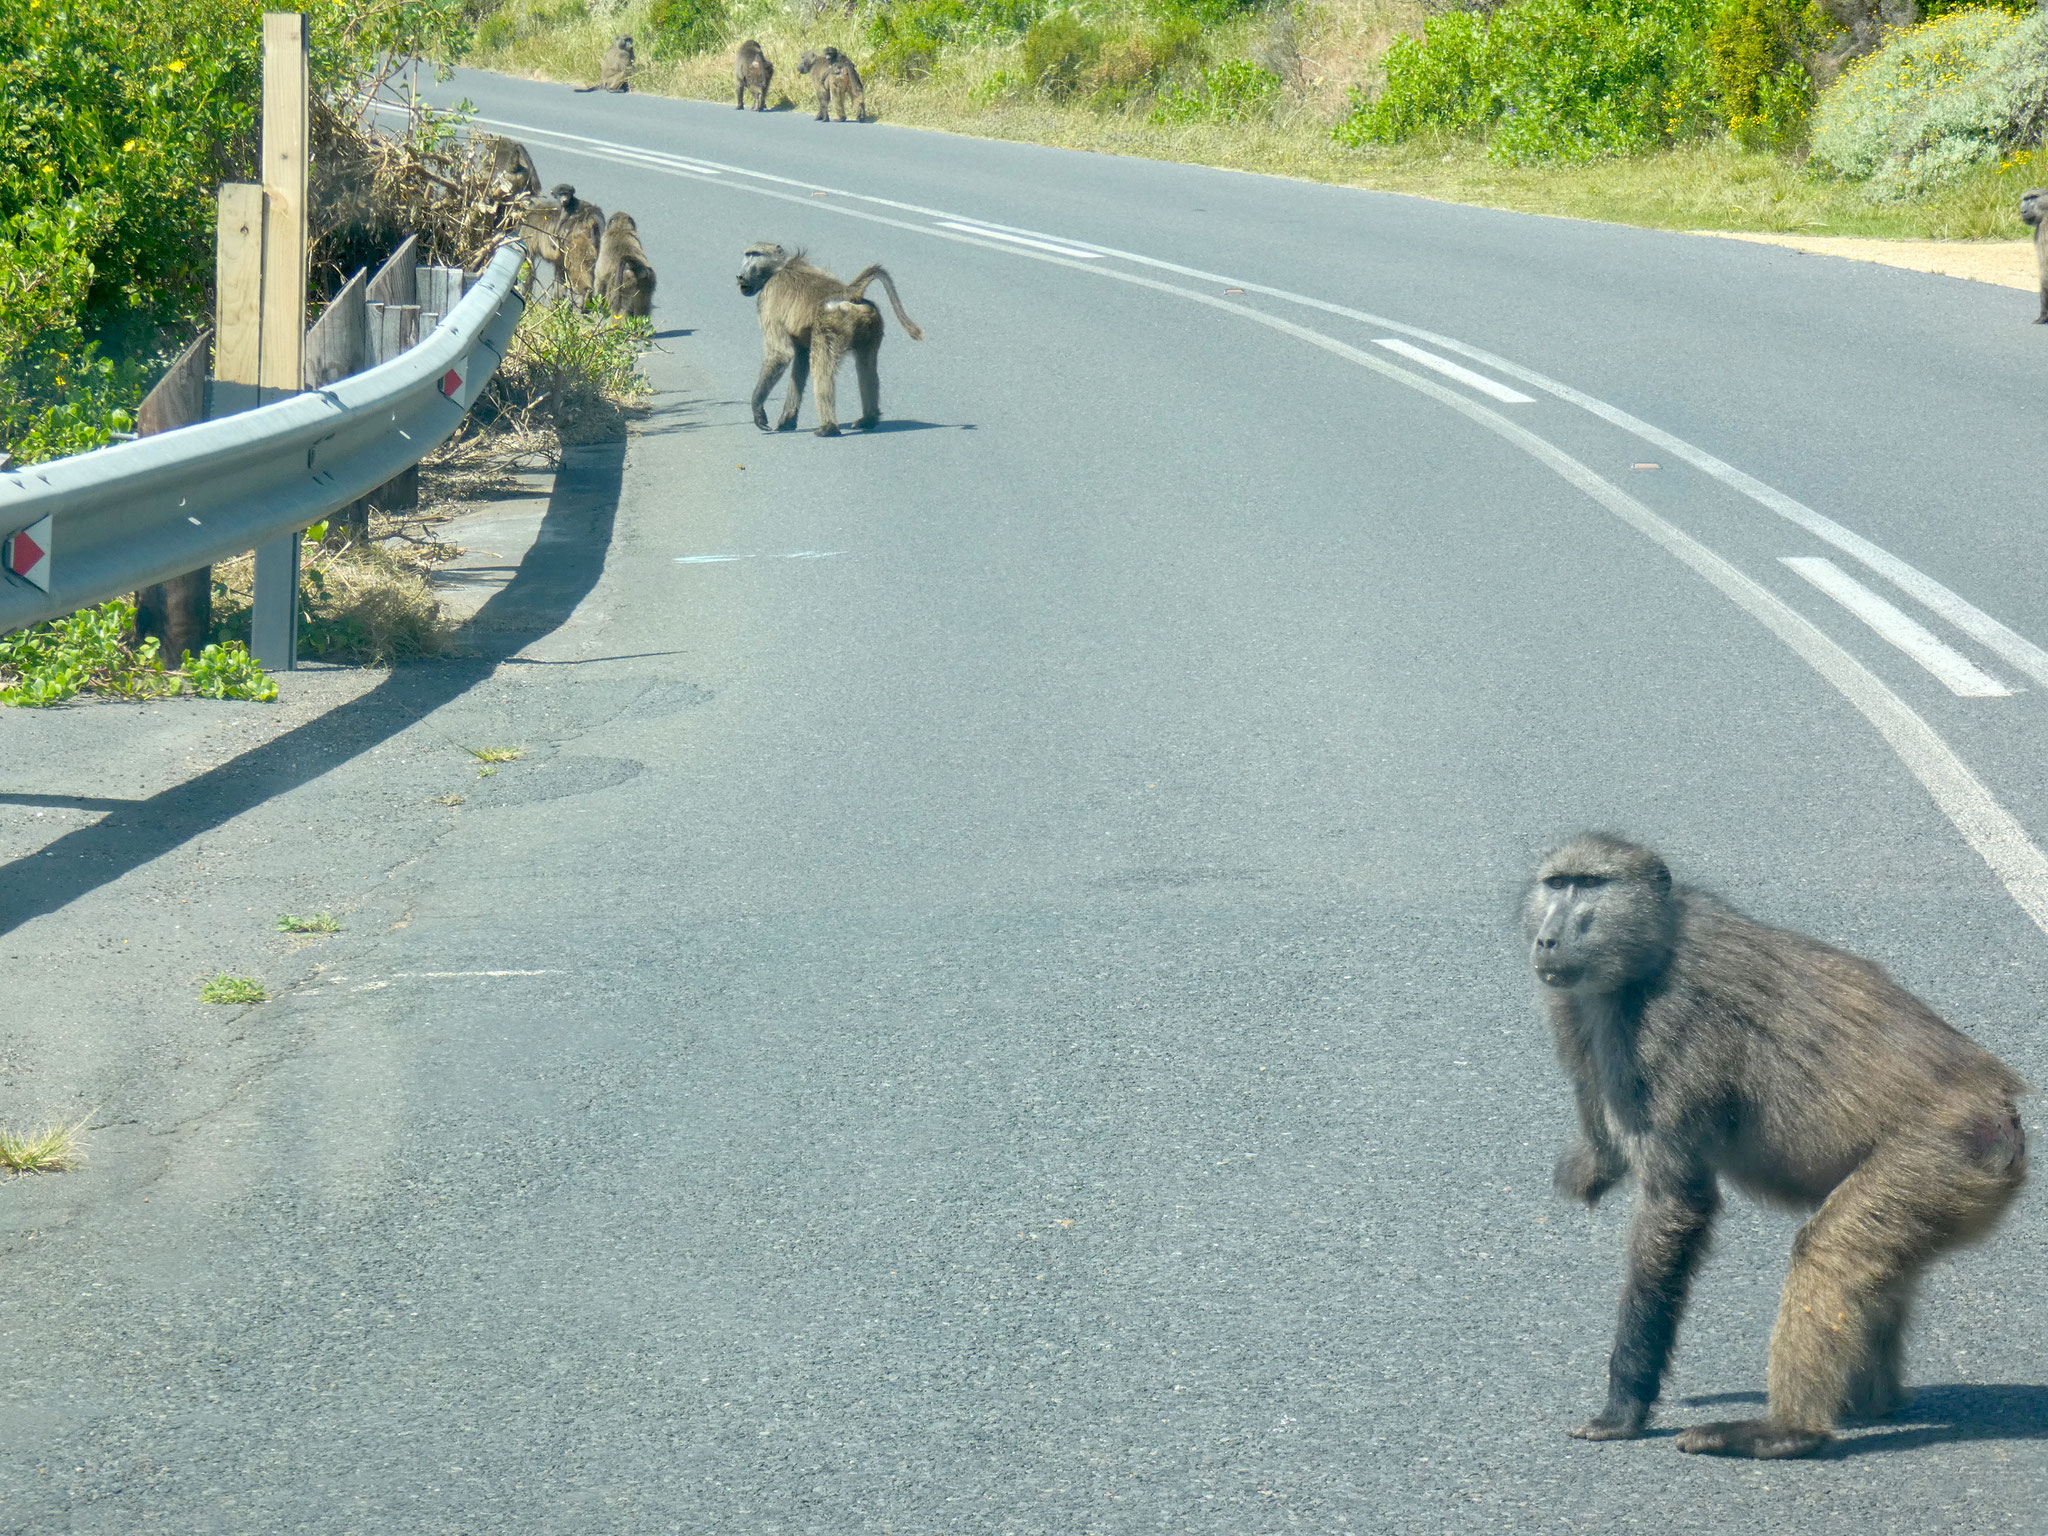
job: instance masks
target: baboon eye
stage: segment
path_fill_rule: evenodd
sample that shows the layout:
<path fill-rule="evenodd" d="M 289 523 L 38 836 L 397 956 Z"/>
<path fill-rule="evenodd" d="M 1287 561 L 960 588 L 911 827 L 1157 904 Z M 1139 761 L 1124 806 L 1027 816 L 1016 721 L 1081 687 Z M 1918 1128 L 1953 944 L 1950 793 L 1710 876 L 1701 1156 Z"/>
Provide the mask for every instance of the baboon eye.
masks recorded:
<path fill-rule="evenodd" d="M 1580 873 L 1568 874 L 1561 873 L 1546 877 L 1542 883 L 1546 888 L 1557 891 L 1565 891 L 1576 887 L 1588 889 L 1594 889 L 1609 883 L 1610 877 Z"/>

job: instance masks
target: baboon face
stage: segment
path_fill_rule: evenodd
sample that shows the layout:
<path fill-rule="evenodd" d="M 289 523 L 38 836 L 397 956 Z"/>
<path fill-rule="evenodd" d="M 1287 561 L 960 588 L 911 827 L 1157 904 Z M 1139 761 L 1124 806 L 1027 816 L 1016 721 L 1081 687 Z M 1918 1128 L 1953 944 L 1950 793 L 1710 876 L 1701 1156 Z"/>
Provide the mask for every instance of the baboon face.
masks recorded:
<path fill-rule="evenodd" d="M 763 243 L 748 248 L 744 255 L 742 268 L 737 277 L 738 288 L 743 296 L 751 297 L 756 295 L 789 259 L 788 253 L 779 244 Z"/>
<path fill-rule="evenodd" d="M 2020 204 L 2020 216 L 2023 222 L 2037 227 L 2042 223 L 2044 214 L 2048 212 L 2048 188 L 2033 188 L 2022 193 Z"/>
<path fill-rule="evenodd" d="M 837 65 L 841 60 L 843 56 L 835 46 L 828 46 L 823 51 L 823 58 L 828 65 Z"/>
<path fill-rule="evenodd" d="M 1577 838 L 1545 857 L 1524 903 L 1524 928 L 1530 947 L 1530 961 L 1539 981 L 1550 988 L 1612 991 L 1655 971 L 1669 953 L 1673 916 L 1670 873 L 1659 857 L 1637 846 L 1597 834 Z"/>
<path fill-rule="evenodd" d="M 798 68 L 800 74 L 809 74 L 816 64 L 820 63 L 820 55 L 813 50 L 806 50 L 801 56 Z"/>

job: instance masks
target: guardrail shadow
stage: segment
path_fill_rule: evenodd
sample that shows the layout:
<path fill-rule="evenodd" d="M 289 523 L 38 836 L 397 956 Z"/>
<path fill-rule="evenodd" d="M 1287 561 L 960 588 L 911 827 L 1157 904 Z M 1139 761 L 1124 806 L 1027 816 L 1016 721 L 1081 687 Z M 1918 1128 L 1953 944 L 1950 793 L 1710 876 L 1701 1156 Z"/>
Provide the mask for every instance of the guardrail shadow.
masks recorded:
<path fill-rule="evenodd" d="M 565 450 L 538 536 L 510 582 L 482 606 L 467 627 L 465 652 L 454 659 L 395 667 L 385 681 L 358 699 L 147 800 L 122 802 L 99 821 L 0 867 L 0 935 L 52 912 L 270 799 L 293 790 L 380 744 L 488 678 L 498 665 L 560 626 L 595 585 L 604 568 L 617 512 L 626 445 L 623 440 Z"/>

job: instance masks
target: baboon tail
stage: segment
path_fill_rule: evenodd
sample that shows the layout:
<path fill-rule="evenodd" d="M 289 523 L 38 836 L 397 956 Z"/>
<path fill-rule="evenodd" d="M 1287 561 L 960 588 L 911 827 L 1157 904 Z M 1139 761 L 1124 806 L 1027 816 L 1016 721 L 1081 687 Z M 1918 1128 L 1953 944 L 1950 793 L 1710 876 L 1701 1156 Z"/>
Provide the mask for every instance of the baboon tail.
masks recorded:
<path fill-rule="evenodd" d="M 908 335 L 915 340 L 924 340 L 924 332 L 904 311 L 890 275 L 881 265 L 875 264 L 863 270 L 848 285 L 849 296 L 857 300 L 864 299 L 864 291 L 868 283 L 878 278 L 885 288 L 894 314 Z"/>

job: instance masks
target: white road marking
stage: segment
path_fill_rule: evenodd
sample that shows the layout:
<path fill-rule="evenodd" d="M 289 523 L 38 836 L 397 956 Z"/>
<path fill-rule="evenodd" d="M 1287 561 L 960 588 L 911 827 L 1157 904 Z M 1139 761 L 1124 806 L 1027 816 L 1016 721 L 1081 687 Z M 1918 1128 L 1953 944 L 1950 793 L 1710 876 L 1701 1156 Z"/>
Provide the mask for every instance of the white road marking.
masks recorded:
<path fill-rule="evenodd" d="M 690 555 L 674 557 L 675 564 L 702 564 L 723 563 L 759 559 L 811 560 L 834 558 L 843 552 L 837 551 L 825 551 L 806 550 L 775 554 L 714 554 Z"/>
<path fill-rule="evenodd" d="M 1224 311 L 1315 346 L 1443 403 L 1528 453 L 1671 553 L 1766 627 L 1862 713 L 2037 928 L 2048 935 L 2048 857 L 1936 732 L 1857 659 L 1758 582 L 1562 450 L 1487 406 L 1333 337 L 1218 296 L 1047 252 L 1040 252 L 786 192 L 729 181 L 727 187 L 908 231 L 1094 274 Z M 1783 516 L 1794 507 L 1839 537 L 1827 540 L 1869 564 L 1866 552 L 1891 561 L 1982 626 L 2038 654 L 2047 673 L 2048 654 L 1882 550 L 1692 445 L 1561 383 L 1437 333 L 1314 298 L 1077 240 L 1093 252 L 1221 285 L 1228 284 L 1431 342 L 1558 396 L 1690 461 Z M 839 196 L 945 220 L 951 217 L 939 210 L 723 165 L 719 167 L 754 179 L 809 190 L 837 191 Z M 602 159 L 604 142 L 500 120 L 475 119 L 560 141 L 554 147 Z"/>
<path fill-rule="evenodd" d="M 1837 602 L 1881 636 L 1926 669 L 1955 694 L 1965 697 L 2006 697 L 2017 691 L 1986 673 L 1887 600 L 1858 582 L 1825 558 L 1781 557 L 1781 563 Z"/>
<path fill-rule="evenodd" d="M 1376 345 L 1410 359 L 1505 403 L 1535 403 L 1533 399 L 1498 382 L 1405 341 L 1390 338 L 1376 340 Z"/>
<path fill-rule="evenodd" d="M 1101 254 L 1043 240 L 978 225 L 948 220 L 940 220 L 941 227 L 1035 248 L 1083 260 L 1104 260 Z"/>

